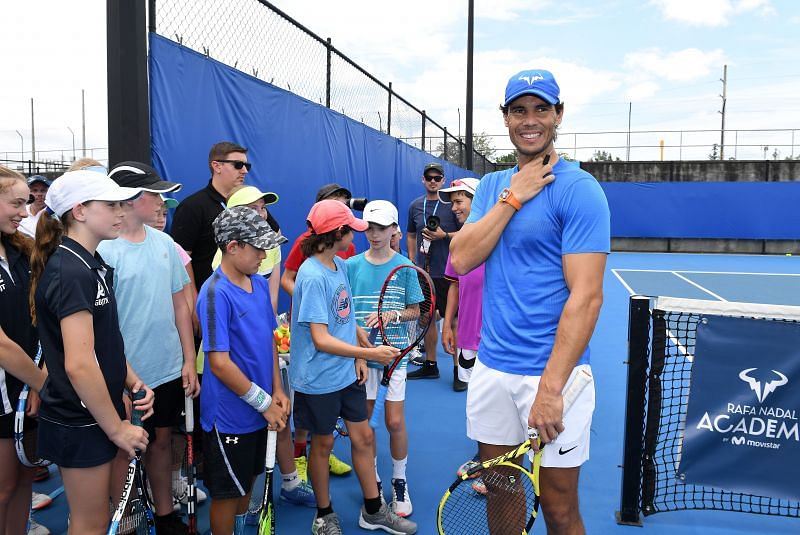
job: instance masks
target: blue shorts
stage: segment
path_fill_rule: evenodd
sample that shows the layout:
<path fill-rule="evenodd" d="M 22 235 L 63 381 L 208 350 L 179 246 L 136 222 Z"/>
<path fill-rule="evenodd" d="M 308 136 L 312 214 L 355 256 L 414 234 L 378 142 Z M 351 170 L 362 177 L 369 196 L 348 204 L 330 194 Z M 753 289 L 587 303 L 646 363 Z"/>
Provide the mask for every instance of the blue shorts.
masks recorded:
<path fill-rule="evenodd" d="M 309 430 L 312 434 L 329 435 L 333 433 L 338 417 L 342 417 L 345 421 L 358 422 L 367 420 L 366 397 L 366 390 L 365 385 L 360 385 L 356 381 L 342 389 L 328 394 L 307 394 L 295 390 L 293 414 L 296 427 Z"/>

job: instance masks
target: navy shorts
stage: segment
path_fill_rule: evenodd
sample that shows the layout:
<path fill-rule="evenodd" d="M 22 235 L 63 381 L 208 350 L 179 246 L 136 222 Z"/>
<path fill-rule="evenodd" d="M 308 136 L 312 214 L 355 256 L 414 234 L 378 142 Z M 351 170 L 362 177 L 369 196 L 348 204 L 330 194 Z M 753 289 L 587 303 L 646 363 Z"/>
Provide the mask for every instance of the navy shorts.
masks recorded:
<path fill-rule="evenodd" d="M 158 386 L 153 389 L 154 395 L 153 413 L 149 419 L 143 421 L 143 427 L 148 432 L 148 437 L 151 442 L 155 440 L 155 428 L 161 427 L 165 428 L 178 426 L 181 421 L 181 415 L 184 409 L 185 398 L 182 386 L 182 378 L 180 377 Z"/>
<path fill-rule="evenodd" d="M 60 467 L 69 468 L 84 468 L 98 466 L 109 462 L 117 455 L 118 447 L 111 441 L 98 424 L 76 427 L 64 425 L 39 417 L 38 454 L 41 458 L 49 460 Z"/>
<path fill-rule="evenodd" d="M 358 422 L 367 420 L 366 397 L 366 390 L 365 385 L 359 385 L 356 381 L 342 389 L 328 394 L 307 394 L 295 390 L 293 414 L 296 427 L 309 430 L 312 434 L 325 435 L 333 434 L 338 417 L 342 417 L 345 421 Z"/>
<path fill-rule="evenodd" d="M 445 278 L 432 278 L 436 299 L 436 308 L 442 318 L 444 318 L 446 309 L 448 290 L 449 292 L 450 281 Z"/>
<path fill-rule="evenodd" d="M 265 469 L 267 427 L 250 433 L 234 434 L 219 432 L 215 427 L 209 432 L 203 431 L 203 445 L 205 469 L 205 477 L 204 482 L 212 499 L 228 499 L 239 498 L 246 495 L 250 492 L 254 479 Z"/>

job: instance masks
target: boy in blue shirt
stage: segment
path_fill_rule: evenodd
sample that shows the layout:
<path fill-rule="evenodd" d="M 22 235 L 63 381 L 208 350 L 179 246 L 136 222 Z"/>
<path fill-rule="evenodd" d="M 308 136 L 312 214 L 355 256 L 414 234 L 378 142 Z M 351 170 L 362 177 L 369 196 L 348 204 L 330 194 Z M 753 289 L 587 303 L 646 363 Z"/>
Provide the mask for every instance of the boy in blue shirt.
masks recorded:
<path fill-rule="evenodd" d="M 346 261 L 347 272 L 353 293 L 353 303 L 359 327 L 367 329 L 377 328 L 378 322 L 377 316 L 378 302 L 384 281 L 395 267 L 402 265 L 413 265 L 409 259 L 391 249 L 390 243 L 398 227 L 398 211 L 392 203 L 382 200 L 369 202 L 364 209 L 364 219 L 369 225 L 365 234 L 371 246 L 368 250 Z M 397 516 L 408 517 L 413 511 L 406 479 L 406 470 L 408 451 L 408 438 L 405 424 L 404 407 L 406 380 L 407 356 L 392 374 L 385 405 L 385 423 L 390 435 L 390 446 L 393 467 L 392 486 L 392 500 L 388 506 Z M 399 282 L 392 295 L 395 299 L 390 309 L 399 311 L 408 308 L 418 309 L 417 303 L 424 300 L 416 278 L 397 278 Z M 368 378 L 366 383 L 368 412 L 372 412 L 383 370 L 380 365 L 370 362 L 368 366 Z M 382 491 L 376 456 L 375 462 L 377 485 L 382 498 Z"/>
<path fill-rule="evenodd" d="M 211 532 L 221 534 L 242 533 L 253 481 L 263 471 L 266 451 L 266 428 L 282 431 L 290 413 L 289 400 L 282 389 L 275 346 L 272 341 L 272 332 L 277 326 L 270 301 L 268 283 L 263 277 L 255 276 L 267 250 L 272 249 L 287 240 L 277 235 L 260 215 L 250 208 L 242 206 L 224 210 L 213 222 L 215 239 L 222 252 L 221 264 L 203 285 L 198 296 L 197 311 L 203 333 L 204 365 L 205 372 L 201 400 L 201 421 L 205 459 L 205 482 L 211 496 Z"/>
<path fill-rule="evenodd" d="M 292 355 L 289 374 L 295 394 L 294 418 L 296 426 L 309 430 L 313 435 L 309 464 L 310 477 L 317 502 L 317 512 L 312 527 L 312 534 L 321 535 L 341 532 L 339 520 L 332 507 L 329 490 L 329 455 L 333 446 L 333 432 L 339 415 L 344 419 L 351 441 L 353 463 L 364 497 L 359 519 L 359 527 L 373 530 L 380 529 L 397 534 L 415 534 L 417 525 L 392 513 L 379 497 L 373 464 L 374 435 L 367 421 L 365 382 L 366 378 L 366 359 L 385 365 L 397 357 L 400 351 L 389 346 L 371 347 L 363 330 L 357 337 L 357 328 L 351 304 L 351 291 L 344 262 L 336 256 L 337 252 L 346 250 L 353 240 L 353 231 L 365 231 L 368 226 L 367 222 L 355 218 L 349 208 L 339 201 L 323 200 L 313 206 L 307 217 L 310 235 L 302 241 L 301 247 L 308 260 L 300 267 L 295 284 L 292 311 Z"/>

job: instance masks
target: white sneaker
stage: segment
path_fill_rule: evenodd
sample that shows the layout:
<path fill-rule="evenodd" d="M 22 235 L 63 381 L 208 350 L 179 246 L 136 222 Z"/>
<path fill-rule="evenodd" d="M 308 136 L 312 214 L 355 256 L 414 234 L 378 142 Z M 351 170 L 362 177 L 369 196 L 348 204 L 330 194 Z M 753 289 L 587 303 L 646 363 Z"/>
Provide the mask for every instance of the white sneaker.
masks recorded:
<path fill-rule="evenodd" d="M 180 510 L 181 505 L 186 505 L 188 502 L 188 479 L 184 476 L 177 478 L 173 478 L 173 510 L 177 512 Z M 195 484 L 195 490 L 196 502 L 198 505 L 204 502 L 207 498 L 207 494 Z"/>
<path fill-rule="evenodd" d="M 35 511 L 45 508 L 51 504 L 52 500 L 49 495 L 35 492 L 32 492 L 32 498 L 31 509 Z"/>
<path fill-rule="evenodd" d="M 407 481 L 404 479 L 391 479 L 392 495 L 392 500 L 389 505 L 389 509 L 398 516 L 404 518 L 410 515 L 413 511 L 413 509 L 408 490 Z"/>
<path fill-rule="evenodd" d="M 27 534 L 30 535 L 50 535 L 50 530 L 46 527 L 40 524 L 31 518 L 30 520 L 29 527 Z"/>

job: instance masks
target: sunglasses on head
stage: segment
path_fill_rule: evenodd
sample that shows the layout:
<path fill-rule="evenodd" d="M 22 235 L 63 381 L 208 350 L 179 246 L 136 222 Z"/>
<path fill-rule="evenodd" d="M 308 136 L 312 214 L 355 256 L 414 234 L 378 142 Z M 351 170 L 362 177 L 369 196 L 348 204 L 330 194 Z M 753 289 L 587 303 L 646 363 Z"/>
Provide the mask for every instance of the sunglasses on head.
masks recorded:
<path fill-rule="evenodd" d="M 237 170 L 241 170 L 243 167 L 250 171 L 252 167 L 252 163 L 239 160 L 213 160 L 221 163 L 229 163 Z"/>
<path fill-rule="evenodd" d="M 444 179 L 444 175 L 427 175 L 424 177 L 425 181 L 432 182 L 430 181 L 440 182 Z"/>

